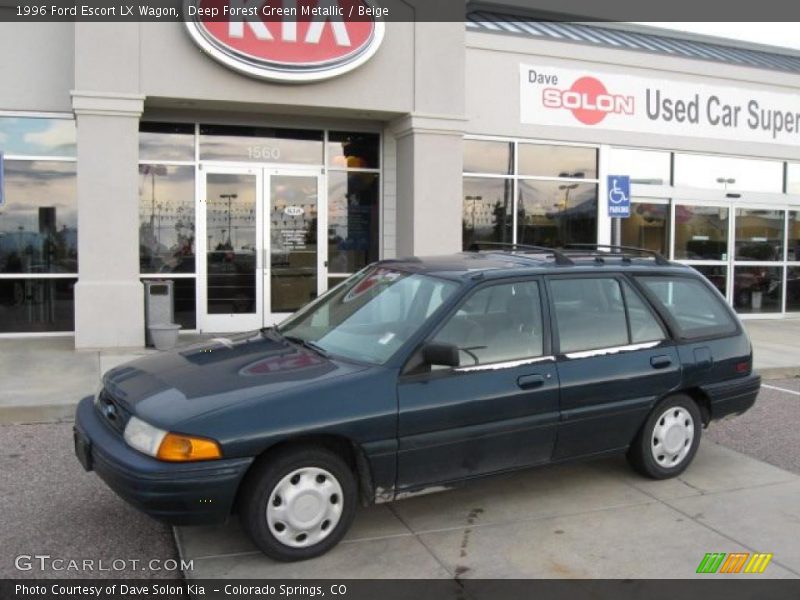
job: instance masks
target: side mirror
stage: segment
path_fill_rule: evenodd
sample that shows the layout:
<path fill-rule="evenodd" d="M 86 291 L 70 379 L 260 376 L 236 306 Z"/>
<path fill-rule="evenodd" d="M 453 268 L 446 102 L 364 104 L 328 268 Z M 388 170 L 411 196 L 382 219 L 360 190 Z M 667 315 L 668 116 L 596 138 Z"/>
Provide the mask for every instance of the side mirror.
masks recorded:
<path fill-rule="evenodd" d="M 424 364 L 457 367 L 460 365 L 460 359 L 458 347 L 452 344 L 442 343 L 428 343 L 423 347 L 422 354 Z"/>

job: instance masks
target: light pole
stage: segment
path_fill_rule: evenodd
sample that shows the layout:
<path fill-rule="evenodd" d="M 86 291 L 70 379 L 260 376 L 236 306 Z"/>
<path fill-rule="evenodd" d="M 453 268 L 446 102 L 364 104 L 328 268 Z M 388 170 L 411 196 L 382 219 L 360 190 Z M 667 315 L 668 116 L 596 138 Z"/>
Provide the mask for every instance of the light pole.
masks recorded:
<path fill-rule="evenodd" d="M 239 194 L 233 193 L 229 194 L 221 194 L 220 198 L 227 201 L 227 222 L 228 226 L 227 228 L 228 236 L 227 243 L 229 248 L 232 249 L 231 238 L 231 216 L 232 200 L 237 198 Z"/>

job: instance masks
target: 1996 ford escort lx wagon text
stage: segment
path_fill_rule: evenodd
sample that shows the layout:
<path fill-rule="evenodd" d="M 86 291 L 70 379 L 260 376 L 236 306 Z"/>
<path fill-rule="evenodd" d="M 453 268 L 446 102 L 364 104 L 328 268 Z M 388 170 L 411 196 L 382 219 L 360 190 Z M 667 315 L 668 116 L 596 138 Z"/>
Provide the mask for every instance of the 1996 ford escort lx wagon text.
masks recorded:
<path fill-rule="evenodd" d="M 754 404 L 761 378 L 752 372 L 752 347 L 736 315 L 712 285 L 694 270 L 642 250 L 613 247 L 557 250 L 509 245 L 449 256 L 382 261 L 360 271 L 275 327 L 144 357 L 107 372 L 100 392 L 79 402 L 74 432 L 76 453 L 84 468 L 95 471 L 119 496 L 154 517 L 176 524 L 213 524 L 237 512 L 246 532 L 267 555 L 280 560 L 297 560 L 325 553 L 341 539 L 353 520 L 357 504 L 389 501 L 486 475 L 562 461 L 623 452 L 638 472 L 656 479 L 674 477 L 686 469 L 697 451 L 702 428 L 715 419 L 744 412 Z"/>

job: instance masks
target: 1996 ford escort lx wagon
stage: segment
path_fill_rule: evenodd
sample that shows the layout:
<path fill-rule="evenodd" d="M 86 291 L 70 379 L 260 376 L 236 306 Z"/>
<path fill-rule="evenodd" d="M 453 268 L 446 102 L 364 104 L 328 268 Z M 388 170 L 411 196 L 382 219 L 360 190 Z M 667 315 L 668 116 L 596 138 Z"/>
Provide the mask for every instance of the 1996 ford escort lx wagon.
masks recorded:
<path fill-rule="evenodd" d="M 635 470 L 654 479 L 672 478 L 687 468 L 697 451 L 702 429 L 712 420 L 746 411 L 756 400 L 761 378 L 752 371 L 752 347 L 737 317 L 714 287 L 695 270 L 642 250 L 617 247 L 554 249 L 511 245 L 448 256 L 383 261 L 367 267 L 306 306 L 278 326 L 145 357 L 108 371 L 100 392 L 79 402 L 74 430 L 75 452 L 85 469 L 94 471 L 120 496 L 149 515 L 176 524 L 213 524 L 237 512 L 244 529 L 264 553 L 278 560 L 299 560 L 325 553 L 341 539 L 352 522 L 357 504 L 389 501 L 492 474 L 556 462 L 624 452 Z"/>

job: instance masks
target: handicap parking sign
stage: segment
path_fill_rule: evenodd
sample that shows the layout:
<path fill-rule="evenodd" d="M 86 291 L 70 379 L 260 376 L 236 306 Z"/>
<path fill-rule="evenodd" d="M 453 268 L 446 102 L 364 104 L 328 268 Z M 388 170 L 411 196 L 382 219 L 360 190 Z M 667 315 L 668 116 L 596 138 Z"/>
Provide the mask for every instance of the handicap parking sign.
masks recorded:
<path fill-rule="evenodd" d="M 626 175 L 607 175 L 608 204 L 608 217 L 625 218 L 630 217 L 630 176 Z"/>

